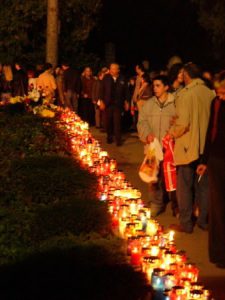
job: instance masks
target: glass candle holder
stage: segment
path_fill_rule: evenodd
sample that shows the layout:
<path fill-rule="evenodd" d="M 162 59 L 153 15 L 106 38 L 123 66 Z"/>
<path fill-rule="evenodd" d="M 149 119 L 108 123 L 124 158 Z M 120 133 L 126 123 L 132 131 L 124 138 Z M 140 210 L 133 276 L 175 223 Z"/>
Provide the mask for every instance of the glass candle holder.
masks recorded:
<path fill-rule="evenodd" d="M 155 268 L 153 271 L 152 275 L 151 284 L 154 290 L 157 291 L 164 291 L 165 289 L 164 280 L 165 270 L 160 268 Z"/>
<path fill-rule="evenodd" d="M 187 293 L 184 288 L 185 287 L 179 286 L 175 286 L 174 288 L 173 286 L 170 296 L 170 300 L 187 300 L 188 298 Z"/>
<path fill-rule="evenodd" d="M 127 255 L 130 256 L 131 254 L 131 250 L 135 247 L 139 247 L 141 246 L 140 241 L 140 237 L 134 236 L 129 236 L 127 239 Z"/>
<path fill-rule="evenodd" d="M 142 256 L 140 247 L 134 247 L 131 251 L 131 259 L 130 261 L 131 265 L 136 266 L 141 266 L 142 260 Z"/>
<path fill-rule="evenodd" d="M 168 290 L 172 290 L 173 287 L 177 285 L 178 281 L 178 280 L 177 276 L 173 273 L 167 273 L 164 277 L 164 281 L 165 289 Z"/>
<path fill-rule="evenodd" d="M 193 300 L 197 299 L 199 300 L 203 300 L 203 291 L 199 290 L 192 290 L 191 292 L 190 290 L 189 299 L 189 300 Z"/>
<path fill-rule="evenodd" d="M 153 270 L 157 268 L 159 268 L 160 264 L 160 260 L 159 257 L 145 257 L 145 262 L 143 262 L 143 271 L 146 275 L 146 276 L 148 280 L 150 284 L 152 280 L 152 278 Z"/>
<path fill-rule="evenodd" d="M 146 234 L 151 235 L 149 236 L 153 236 L 156 235 L 156 234 L 158 230 L 158 225 L 157 221 L 156 221 L 152 219 L 148 219 L 147 222 L 146 230 Z"/>

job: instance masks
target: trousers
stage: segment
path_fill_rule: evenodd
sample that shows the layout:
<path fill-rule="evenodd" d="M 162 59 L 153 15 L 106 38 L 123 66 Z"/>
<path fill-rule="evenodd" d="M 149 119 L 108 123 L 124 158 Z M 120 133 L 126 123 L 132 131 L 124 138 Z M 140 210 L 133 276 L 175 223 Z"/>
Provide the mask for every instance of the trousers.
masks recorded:
<path fill-rule="evenodd" d="M 179 209 L 180 217 L 179 216 L 181 226 L 187 231 L 193 229 L 193 206 L 194 202 L 198 202 L 200 213 L 199 211 L 199 216 L 197 222 L 201 226 L 205 227 L 207 223 L 208 209 L 208 200 L 209 196 L 208 183 L 208 175 L 204 174 L 199 183 L 196 172 L 196 168 L 198 163 L 197 161 L 186 165 L 181 165 L 177 167 L 177 197 Z"/>
<path fill-rule="evenodd" d="M 106 107 L 105 112 L 106 129 L 107 133 L 107 139 L 111 141 L 113 140 L 113 137 L 114 135 L 117 143 L 121 143 L 122 138 L 121 127 L 121 113 L 122 113 L 120 108 L 115 106 L 108 106 L 110 107 Z"/>

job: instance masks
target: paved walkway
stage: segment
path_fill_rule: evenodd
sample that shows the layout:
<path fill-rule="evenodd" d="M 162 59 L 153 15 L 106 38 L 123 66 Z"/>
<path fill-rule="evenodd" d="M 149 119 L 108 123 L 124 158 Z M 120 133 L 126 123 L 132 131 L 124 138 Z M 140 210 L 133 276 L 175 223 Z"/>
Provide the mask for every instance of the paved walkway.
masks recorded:
<path fill-rule="evenodd" d="M 208 236 L 207 232 L 203 232 L 196 226 L 193 234 L 177 233 L 176 234 L 175 238 L 178 249 L 185 250 L 190 262 L 196 263 L 200 270 L 200 279 L 209 289 L 213 290 L 213 294 L 216 300 L 225 300 L 225 270 L 216 268 L 214 265 L 209 262 L 208 257 L 207 238 Z M 138 170 L 143 158 L 143 147 L 136 134 L 130 134 L 126 135 L 124 145 L 120 147 L 116 147 L 115 144 L 108 145 L 106 142 L 105 134 L 96 129 L 91 129 L 93 136 L 101 142 L 102 148 L 108 152 L 111 158 L 115 158 L 118 163 L 118 168 L 124 171 L 128 180 L 132 183 L 133 186 L 139 189 L 142 193 L 142 198 L 145 202 L 148 199 L 147 184 L 141 181 L 138 175 Z M 166 212 L 158 217 L 159 223 L 166 228 L 173 223 L 178 223 L 178 220 L 172 216 L 170 205 L 168 205 Z"/>

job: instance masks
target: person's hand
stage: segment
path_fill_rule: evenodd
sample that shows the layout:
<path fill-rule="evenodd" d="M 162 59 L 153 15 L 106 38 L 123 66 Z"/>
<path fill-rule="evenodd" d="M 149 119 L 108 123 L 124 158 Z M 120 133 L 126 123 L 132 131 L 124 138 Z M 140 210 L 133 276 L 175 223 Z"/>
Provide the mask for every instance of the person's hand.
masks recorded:
<path fill-rule="evenodd" d="M 124 107 L 125 111 L 129 111 L 130 105 L 128 101 L 126 100 L 124 103 Z"/>
<path fill-rule="evenodd" d="M 175 114 L 170 120 L 170 126 L 173 126 L 176 122 L 177 117 L 178 118 Z"/>
<path fill-rule="evenodd" d="M 149 144 L 153 142 L 155 137 L 153 134 L 149 134 L 146 139 L 147 144 Z"/>
<path fill-rule="evenodd" d="M 168 132 L 167 132 L 163 139 L 166 140 L 174 139 L 173 138 L 173 136 Z"/>
<path fill-rule="evenodd" d="M 106 107 L 104 102 L 101 100 L 100 99 L 99 106 L 100 110 L 103 111 L 104 111 Z"/>
<path fill-rule="evenodd" d="M 203 176 L 206 171 L 207 167 L 205 164 L 202 164 L 198 165 L 196 172 L 198 175 Z"/>

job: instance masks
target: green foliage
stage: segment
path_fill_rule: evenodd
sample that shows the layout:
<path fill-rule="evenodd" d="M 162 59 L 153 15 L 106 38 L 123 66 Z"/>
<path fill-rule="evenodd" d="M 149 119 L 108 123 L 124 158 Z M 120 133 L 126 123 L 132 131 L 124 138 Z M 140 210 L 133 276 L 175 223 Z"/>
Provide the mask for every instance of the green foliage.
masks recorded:
<path fill-rule="evenodd" d="M 95 198 L 95 190 L 96 182 L 94 178 L 84 170 L 81 170 L 79 166 L 73 159 L 64 157 L 54 156 L 37 156 L 33 157 L 30 157 L 14 162 L 11 168 L 12 177 L 11 178 L 18 190 L 23 191 L 22 198 L 27 199 L 32 203 L 43 203 L 47 204 L 52 203 L 56 203 L 71 196 L 75 196 L 78 200 L 80 197 L 85 199 L 90 197 L 91 199 Z M 90 190 L 86 189 L 87 184 L 90 188 Z"/>
<path fill-rule="evenodd" d="M 6 112 L 2 109 L 0 115 L 0 255 L 1 297 L 5 299 L 71 299 L 82 300 L 91 299 L 105 300 L 124 299 L 136 300 L 147 295 L 145 277 L 141 272 L 136 272 L 127 264 L 126 247 L 124 241 L 112 234 L 111 219 L 108 213 L 106 204 L 99 201 L 96 197 L 97 182 L 95 177 L 79 167 L 81 166 L 69 156 L 69 143 L 65 142 L 66 136 L 56 128 L 57 119 L 53 120 L 42 119 L 19 110 L 13 115 L 11 109 Z"/>
<path fill-rule="evenodd" d="M 1 1 L 0 20 L 0 33 L 1 37 L 0 48 L 0 60 L 5 61 L 11 62 L 14 58 L 27 59 L 33 59 L 33 52 L 36 51 L 36 59 L 42 59 L 44 52 L 43 46 L 45 42 L 45 30 L 46 4 L 46 0 L 41 1 L 37 0 L 24 1 L 22 0 L 4 0 Z"/>
<path fill-rule="evenodd" d="M 217 0 L 213 1 L 207 0 L 191 0 L 198 5 L 199 13 L 199 22 L 204 29 L 209 33 L 214 47 L 214 57 L 217 59 L 224 59 L 225 62 L 224 48 L 225 44 L 225 9 L 224 0 Z"/>
<path fill-rule="evenodd" d="M 31 0 L 27 1 L 21 0 L 1 0 L 0 21 L 0 34 L 1 38 L 0 43 L 0 62 L 11 62 L 16 59 L 29 64 L 33 64 L 39 62 L 43 62 L 45 57 L 46 29 L 47 0 Z M 71 57 L 70 55 L 76 56 L 78 50 L 87 39 L 90 32 L 96 24 L 98 13 L 101 7 L 101 0 L 71 0 L 65 1 L 59 0 L 59 4 L 60 33 L 59 39 L 60 57 Z"/>
<path fill-rule="evenodd" d="M 96 197 L 96 190 L 97 182 L 95 177 L 84 170 L 80 166 L 69 154 L 69 144 L 66 140 L 66 136 L 56 127 L 56 120 L 47 120 L 24 112 L 12 114 L 11 110 L 6 112 L 2 110 L 0 114 L 0 217 L 1 222 L 0 231 L 0 264 L 20 259 L 28 254 L 39 250 L 42 242 L 47 243 L 48 239 L 66 236 L 70 234 L 76 235 L 97 232 L 103 236 L 111 233 L 111 224 L 106 205 L 100 202 Z"/>

